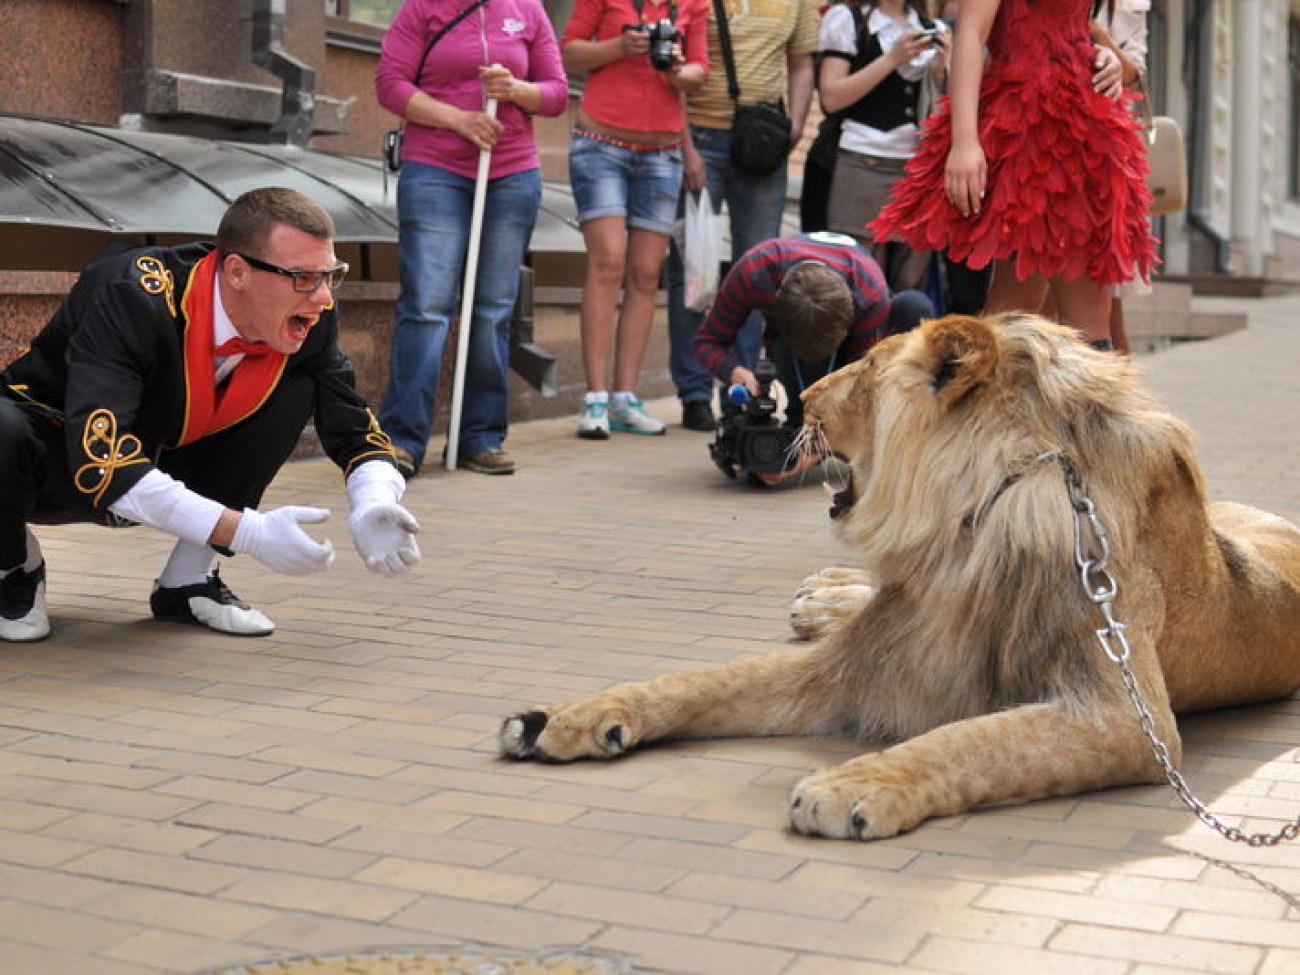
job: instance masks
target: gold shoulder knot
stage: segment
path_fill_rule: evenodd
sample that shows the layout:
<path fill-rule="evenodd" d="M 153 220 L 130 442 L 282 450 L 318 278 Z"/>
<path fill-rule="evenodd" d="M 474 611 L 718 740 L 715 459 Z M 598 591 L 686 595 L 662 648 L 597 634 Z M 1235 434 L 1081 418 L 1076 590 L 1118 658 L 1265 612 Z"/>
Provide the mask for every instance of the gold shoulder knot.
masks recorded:
<path fill-rule="evenodd" d="M 142 289 L 151 295 L 164 294 L 170 315 L 176 316 L 174 275 L 159 258 L 146 255 L 136 258 L 135 266 L 141 273 L 137 281 Z"/>

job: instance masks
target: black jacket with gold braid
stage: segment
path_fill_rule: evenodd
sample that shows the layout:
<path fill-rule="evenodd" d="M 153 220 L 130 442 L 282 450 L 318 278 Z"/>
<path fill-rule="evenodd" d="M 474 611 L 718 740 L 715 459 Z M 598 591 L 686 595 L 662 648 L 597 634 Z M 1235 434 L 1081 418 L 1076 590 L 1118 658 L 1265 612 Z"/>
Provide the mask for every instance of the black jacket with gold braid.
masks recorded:
<path fill-rule="evenodd" d="M 211 307 L 211 273 L 201 274 L 203 258 L 214 250 L 209 242 L 170 248 L 149 248 L 104 254 L 85 268 L 65 301 L 25 353 L 0 374 L 0 394 L 43 408 L 65 427 L 69 469 L 78 488 L 97 510 L 105 510 L 151 469 L 160 451 L 239 423 L 264 403 L 274 388 L 294 374 L 307 374 L 315 384 L 315 426 L 324 450 L 346 475 L 365 459 L 392 459 L 391 445 L 357 391 L 352 365 L 337 347 L 338 322 L 335 306 L 323 313 L 299 351 L 290 356 L 265 357 L 260 390 L 247 391 L 232 414 L 228 404 L 220 427 L 195 425 L 205 400 L 210 421 L 214 394 L 212 350 L 185 338 L 194 318 Z"/>

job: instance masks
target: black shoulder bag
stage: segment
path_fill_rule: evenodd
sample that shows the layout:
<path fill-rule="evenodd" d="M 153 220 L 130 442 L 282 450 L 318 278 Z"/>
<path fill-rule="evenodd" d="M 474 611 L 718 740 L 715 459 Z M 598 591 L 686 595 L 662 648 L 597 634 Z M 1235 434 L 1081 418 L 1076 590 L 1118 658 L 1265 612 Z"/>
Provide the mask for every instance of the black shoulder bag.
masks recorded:
<path fill-rule="evenodd" d="M 740 90 L 737 82 L 727 18 L 723 0 L 713 0 L 720 45 L 728 80 L 728 93 L 733 102 L 734 111 L 730 137 L 730 162 L 740 171 L 754 176 L 768 175 L 783 165 L 793 146 L 791 135 L 791 121 L 780 104 L 760 102 L 750 105 L 740 105 Z"/>
<path fill-rule="evenodd" d="M 404 125 L 404 121 L 396 129 L 386 132 L 383 137 L 383 157 L 385 173 L 385 195 L 387 191 L 387 174 L 397 174 L 400 170 Z M 425 49 L 412 79 L 417 85 L 425 63 L 433 47 L 453 28 L 486 2 L 486 0 L 476 0 L 440 29 L 429 42 Z"/>

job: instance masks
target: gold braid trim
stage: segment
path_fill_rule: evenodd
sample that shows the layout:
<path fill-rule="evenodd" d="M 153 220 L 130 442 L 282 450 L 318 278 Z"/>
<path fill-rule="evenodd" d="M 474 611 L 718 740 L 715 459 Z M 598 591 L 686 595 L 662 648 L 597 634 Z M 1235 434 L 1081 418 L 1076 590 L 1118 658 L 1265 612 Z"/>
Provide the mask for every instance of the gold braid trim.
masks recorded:
<path fill-rule="evenodd" d="M 96 459 L 83 465 L 75 472 L 74 483 L 78 490 L 90 496 L 92 505 L 98 508 L 117 468 L 150 462 L 142 454 L 142 445 L 138 438 L 131 434 L 117 435 L 117 419 L 108 409 L 99 409 L 90 415 L 86 423 L 82 440 L 84 454 Z"/>
<path fill-rule="evenodd" d="M 373 446 L 386 453 L 390 458 L 395 459 L 395 454 L 391 439 L 381 428 L 373 412 L 368 407 L 365 412 L 369 420 L 369 431 L 364 439 Z"/>
<path fill-rule="evenodd" d="M 377 449 L 359 454 L 350 460 L 344 472 L 345 478 L 362 463 L 368 460 L 382 458 L 395 463 L 396 457 L 391 439 L 382 429 L 372 411 L 367 407 L 366 412 L 369 419 L 369 432 L 364 436 L 365 441 Z"/>

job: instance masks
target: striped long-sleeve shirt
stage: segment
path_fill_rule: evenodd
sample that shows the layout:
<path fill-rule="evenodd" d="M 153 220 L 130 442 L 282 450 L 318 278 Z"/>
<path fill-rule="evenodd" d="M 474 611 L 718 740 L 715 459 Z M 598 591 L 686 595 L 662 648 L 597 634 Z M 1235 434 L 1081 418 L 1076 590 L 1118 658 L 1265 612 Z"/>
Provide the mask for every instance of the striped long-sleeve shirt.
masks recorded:
<path fill-rule="evenodd" d="M 693 350 L 695 358 L 723 383 L 730 382 L 733 369 L 740 364 L 730 349 L 752 310 L 766 316 L 773 304 L 785 273 L 799 261 L 819 260 L 843 275 L 852 293 L 856 314 L 835 361 L 841 365 L 861 358 L 869 348 L 889 334 L 888 321 L 891 299 L 884 275 L 872 257 L 849 236 L 818 231 L 769 239 L 749 249 L 729 270 L 696 335 Z M 769 345 L 773 336 L 765 330 L 764 344 Z"/>

